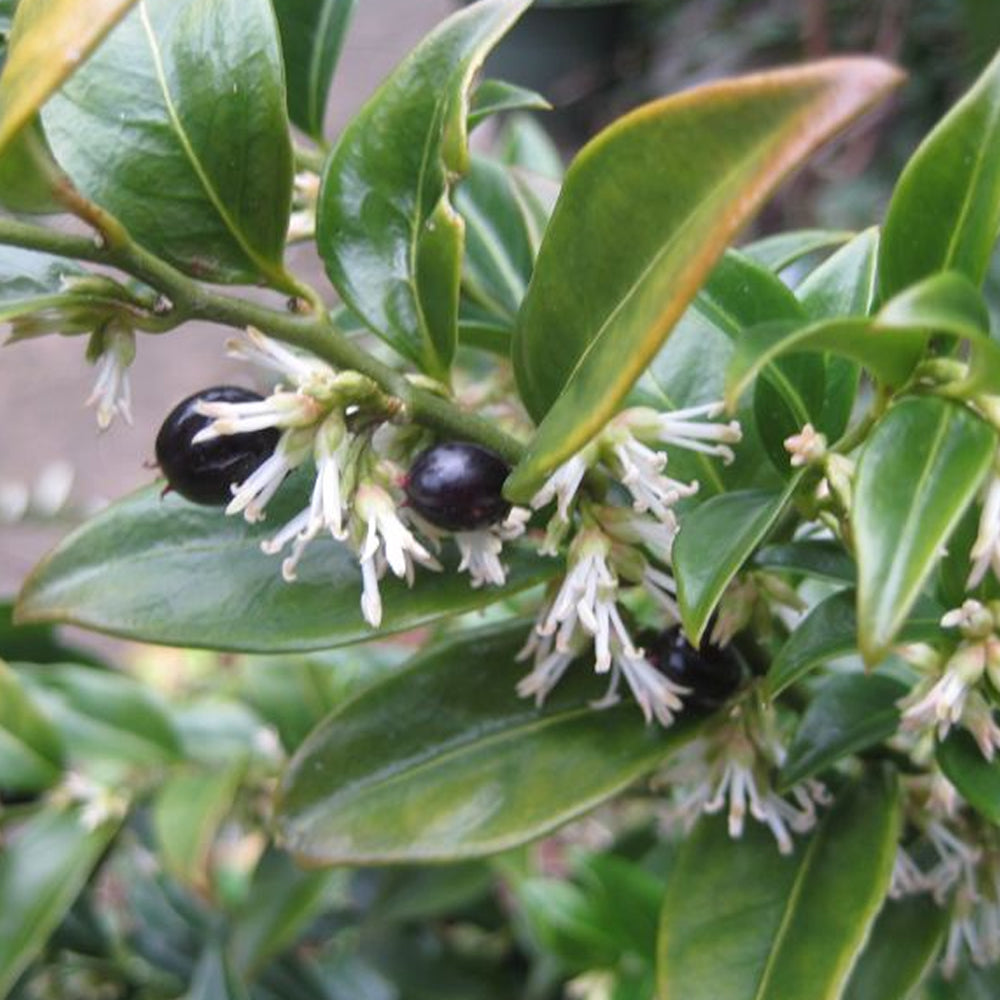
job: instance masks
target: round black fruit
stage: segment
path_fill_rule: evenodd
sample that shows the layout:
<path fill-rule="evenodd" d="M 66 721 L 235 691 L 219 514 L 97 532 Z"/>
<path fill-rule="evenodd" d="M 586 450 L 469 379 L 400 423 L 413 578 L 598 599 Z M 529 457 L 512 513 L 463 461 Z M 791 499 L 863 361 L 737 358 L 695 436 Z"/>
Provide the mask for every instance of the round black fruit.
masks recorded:
<path fill-rule="evenodd" d="M 697 651 L 685 638 L 679 627 L 674 626 L 652 636 L 642 643 L 647 657 L 654 666 L 670 680 L 689 689 L 690 693 L 684 696 L 685 703 L 694 709 L 713 710 L 722 706 L 740 685 L 742 672 L 739 663 L 729 650 L 706 643 Z"/>
<path fill-rule="evenodd" d="M 413 509 L 433 525 L 452 531 L 466 531 L 485 527 L 503 519 L 511 508 L 502 496 L 501 490 L 510 470 L 502 458 L 487 448 L 468 442 L 447 442 L 438 444 L 420 453 L 412 465 L 405 483 L 405 492 Z"/>
<path fill-rule="evenodd" d="M 157 462 L 171 489 L 194 503 L 213 506 L 225 506 L 232 498 L 232 485 L 244 482 L 274 451 L 280 436 L 278 429 L 271 428 L 245 433 L 224 436 L 196 444 L 191 439 L 212 421 L 196 411 L 196 404 L 202 401 L 236 403 L 259 401 L 264 397 L 249 390 L 234 386 L 213 386 L 187 397 L 170 412 L 157 435 L 155 447 Z"/>

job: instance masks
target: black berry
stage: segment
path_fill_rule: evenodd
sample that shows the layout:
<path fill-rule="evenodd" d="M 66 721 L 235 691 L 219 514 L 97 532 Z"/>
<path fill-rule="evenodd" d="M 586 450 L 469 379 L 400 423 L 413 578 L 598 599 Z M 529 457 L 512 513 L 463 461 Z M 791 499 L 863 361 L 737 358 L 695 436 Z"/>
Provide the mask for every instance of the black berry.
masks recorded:
<path fill-rule="evenodd" d="M 729 650 L 706 643 L 697 651 L 685 638 L 679 627 L 673 627 L 647 637 L 642 644 L 649 661 L 671 681 L 690 689 L 690 694 L 684 696 L 685 703 L 694 709 L 713 710 L 724 704 L 740 685 L 742 672 L 739 663 Z"/>
<path fill-rule="evenodd" d="M 273 453 L 280 435 L 278 430 L 273 428 L 221 437 L 197 444 L 191 443 L 194 436 L 212 421 L 196 411 L 195 406 L 199 401 L 236 403 L 258 401 L 264 397 L 249 390 L 234 386 L 215 386 L 191 395 L 178 404 L 166 418 L 157 436 L 155 447 L 157 463 L 172 489 L 193 503 L 222 507 L 232 499 L 232 485 L 242 483 Z"/>
<path fill-rule="evenodd" d="M 466 442 L 448 442 L 436 445 L 422 452 L 413 463 L 405 483 L 405 489 L 410 505 L 431 524 L 452 531 L 472 530 L 490 525 L 504 519 L 511 507 L 502 497 L 501 489 L 511 469 L 496 453 L 481 446 Z"/>

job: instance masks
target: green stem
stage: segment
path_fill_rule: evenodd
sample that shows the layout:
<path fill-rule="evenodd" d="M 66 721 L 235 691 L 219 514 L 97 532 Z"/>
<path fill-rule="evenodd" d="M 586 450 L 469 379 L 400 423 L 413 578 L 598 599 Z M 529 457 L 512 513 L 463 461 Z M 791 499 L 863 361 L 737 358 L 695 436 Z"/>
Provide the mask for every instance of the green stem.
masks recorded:
<path fill-rule="evenodd" d="M 387 393 L 400 401 L 402 416 L 449 437 L 477 442 L 490 448 L 514 464 L 524 451 L 522 444 L 489 421 L 465 411 L 448 400 L 411 384 L 404 375 L 379 361 L 335 330 L 324 307 L 305 315 L 286 312 L 218 293 L 191 279 L 166 262 L 134 243 L 113 219 L 109 227 L 101 226 L 101 239 L 58 232 L 0 216 L 0 243 L 118 268 L 154 288 L 168 299 L 174 325 L 196 318 L 240 329 L 253 326 L 271 337 L 305 349 L 338 368 L 357 371 L 371 378 Z"/>
<path fill-rule="evenodd" d="M 327 153 L 322 150 L 296 144 L 294 148 L 294 156 L 296 168 L 310 171 L 321 176 L 325 167 Z"/>

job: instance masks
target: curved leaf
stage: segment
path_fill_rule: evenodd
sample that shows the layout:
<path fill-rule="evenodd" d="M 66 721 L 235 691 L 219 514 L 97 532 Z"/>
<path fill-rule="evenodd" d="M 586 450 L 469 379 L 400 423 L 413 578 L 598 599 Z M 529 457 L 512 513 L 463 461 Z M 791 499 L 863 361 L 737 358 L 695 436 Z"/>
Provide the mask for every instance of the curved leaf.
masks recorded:
<path fill-rule="evenodd" d="M 518 697 L 514 689 L 518 671 L 515 658 L 526 637 L 526 625 L 515 623 L 460 636 L 416 659 L 408 670 L 367 691 L 325 720 L 298 751 L 283 779 L 278 814 L 279 825 L 289 849 L 309 864 L 355 864 L 444 860 L 492 854 L 538 837 L 613 795 L 658 764 L 696 733 L 698 722 L 681 720 L 668 730 L 643 725 L 635 705 L 627 701 L 601 712 L 589 707 L 605 686 L 586 663 L 578 664 L 541 709 Z"/>
<path fill-rule="evenodd" d="M 287 85 L 287 101 L 290 119 L 308 135 L 319 142 L 323 141 L 324 116 L 330 88 L 357 0 L 273 0 L 280 33 Z"/>
<path fill-rule="evenodd" d="M 20 974 L 43 947 L 83 887 L 115 831 L 117 824 L 110 823 L 88 830 L 77 811 L 46 811 L 38 813 L 12 831 L 5 830 L 4 850 L 0 852 L 0 945 L 0 996 L 6 996 Z"/>
<path fill-rule="evenodd" d="M 436 619 L 481 607 L 547 580 L 561 571 L 558 563 L 512 547 L 504 554 L 510 569 L 507 587 L 471 589 L 465 576 L 418 571 L 413 589 L 394 578 L 381 583 L 385 612 L 381 629 L 369 628 L 360 613 L 361 576 L 355 554 L 329 539 L 317 540 L 303 559 L 295 584 L 284 583 L 277 560 L 260 552 L 260 543 L 307 504 L 310 485 L 307 475 L 288 482 L 268 509 L 269 521 L 253 526 L 213 508 L 197 507 L 171 495 L 161 498 L 156 488 L 145 489 L 113 505 L 66 538 L 33 572 L 22 590 L 17 608 L 18 621 L 61 621 L 122 636 L 173 645 L 266 652 L 299 651 L 344 645 L 415 627 Z"/>
<path fill-rule="evenodd" d="M 707 500 L 681 519 L 679 532 L 673 548 L 672 563 L 677 585 L 677 596 L 685 633 L 693 644 L 697 645 L 715 607 L 729 583 L 765 537 L 789 502 L 798 480 L 797 476 L 783 492 L 756 490 L 725 493 Z"/>
<path fill-rule="evenodd" d="M 140 0 L 139 7 L 116 28 L 99 50 L 43 109 L 43 124 L 56 159 L 82 193 L 117 217 L 139 243 L 196 277 L 221 281 L 267 281 L 286 288 L 282 258 L 291 203 L 292 158 L 277 30 L 268 0 L 217 0 L 209 5 L 193 0 Z"/>
<path fill-rule="evenodd" d="M 67 300 L 66 282 L 74 278 L 85 278 L 89 272 L 73 261 L 41 253 L 8 246 L 0 245 L 0 323 L 21 315 L 61 304 Z"/>
<path fill-rule="evenodd" d="M 777 274 L 793 264 L 812 254 L 838 247 L 851 239 L 855 234 L 850 231 L 839 231 L 815 229 L 806 229 L 781 233 L 761 238 L 741 247 L 742 252 L 758 263 Z"/>
<path fill-rule="evenodd" d="M 330 278 L 346 303 L 378 334 L 403 355 L 434 376 L 445 377 L 457 344 L 458 279 L 464 228 L 449 199 L 453 180 L 468 170 L 467 123 L 469 91 L 474 74 L 490 50 L 526 8 L 531 0 L 483 0 L 452 15 L 423 41 L 388 78 L 343 133 L 327 164 L 317 212 L 317 243 Z"/>
<path fill-rule="evenodd" d="M 858 954 L 862 949 L 890 881 L 900 820 L 896 782 L 886 772 L 871 774 L 843 792 L 810 841 L 788 856 L 780 856 L 767 829 L 752 821 L 739 841 L 729 840 L 723 819 L 703 820 L 682 847 L 669 883 L 661 917 L 658 972 L 660 1000 L 837 1000 Z"/>
<path fill-rule="evenodd" d="M 90 0 L 84 5 L 75 0 L 21 0 L 17 10 L 0 81 L 0 152 L 4 149 L 15 135 L 28 123 L 45 102 L 78 67 L 137 0 Z"/>
<path fill-rule="evenodd" d="M 964 798 L 981 814 L 993 823 L 1000 823 L 1000 763 L 984 759 L 976 742 L 970 733 L 964 730 L 955 730 L 942 742 L 937 745 L 936 758 L 943 772 Z"/>
<path fill-rule="evenodd" d="M 57 731 L 24 690 L 16 674 L 0 660 L 0 787 L 9 792 L 32 792 L 44 790 L 54 784 L 62 774 L 64 759 L 63 744 Z"/>
<path fill-rule="evenodd" d="M 867 663 L 876 664 L 887 651 L 943 551 L 952 532 L 990 468 L 996 448 L 996 433 L 970 410 L 937 396 L 903 399 L 881 419 L 867 441 L 858 462 L 851 519 L 858 566 L 858 645 Z"/>
<path fill-rule="evenodd" d="M 535 91 L 500 80 L 487 79 L 480 83 L 471 98 L 468 119 L 470 130 L 491 116 L 502 112 L 521 111 L 542 111 L 551 109 L 549 102 Z"/>
<path fill-rule="evenodd" d="M 879 242 L 879 229 L 872 227 L 856 235 L 807 275 L 797 287 L 794 293 L 811 319 L 822 319 L 850 316 L 867 316 L 872 311 L 877 295 L 877 257 Z"/>
<path fill-rule="evenodd" d="M 570 168 L 545 239 L 520 318 L 513 354 L 519 390 L 532 416 L 545 419 L 507 486 L 511 499 L 529 499 L 549 473 L 596 434 L 612 416 L 697 291 L 729 241 L 782 178 L 826 139 L 899 82 L 899 72 L 875 59 L 836 60 L 709 85 L 639 108 L 604 131 L 583 150 Z"/>
<path fill-rule="evenodd" d="M 799 574 L 831 582 L 853 584 L 856 580 L 856 568 L 851 558 L 839 542 L 834 541 L 802 539 L 788 543 L 769 545 L 757 552 L 754 558 L 754 566 Z"/>
<path fill-rule="evenodd" d="M 1000 56 L 998 53 L 971 89 L 924 140 L 906 166 L 893 193 L 886 219 L 879 262 L 881 287 L 886 297 L 897 293 L 917 281 L 941 270 L 958 270 L 979 286 L 984 279 L 1000 224 Z"/>

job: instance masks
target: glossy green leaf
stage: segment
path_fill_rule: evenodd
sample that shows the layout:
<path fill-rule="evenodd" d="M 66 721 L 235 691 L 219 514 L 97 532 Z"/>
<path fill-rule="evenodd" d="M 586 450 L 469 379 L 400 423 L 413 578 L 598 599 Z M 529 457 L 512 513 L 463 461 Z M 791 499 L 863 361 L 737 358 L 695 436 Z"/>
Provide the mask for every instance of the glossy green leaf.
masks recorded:
<path fill-rule="evenodd" d="M 305 862 L 354 864 L 457 859 L 499 852 L 542 835 L 613 795 L 658 764 L 694 735 L 698 723 L 680 721 L 667 730 L 645 724 L 631 699 L 600 712 L 589 705 L 605 686 L 584 661 L 574 667 L 541 709 L 518 697 L 514 689 L 522 667 L 514 660 L 525 639 L 525 626 L 508 624 L 455 638 L 418 658 L 409 669 L 366 692 L 329 717 L 300 748 L 283 779 L 277 819 L 287 846 Z"/>
<path fill-rule="evenodd" d="M 949 780 L 975 809 L 993 823 L 1000 823 L 1000 762 L 986 760 L 972 735 L 964 729 L 958 729 L 951 732 L 947 738 L 937 746 L 936 755 L 939 765 Z"/>
<path fill-rule="evenodd" d="M 879 661 L 891 645 L 958 522 L 988 472 L 996 449 L 996 433 L 967 408 L 939 397 L 904 398 L 881 419 L 869 437 L 858 461 L 851 520 L 858 561 L 858 634 L 860 650 L 869 665 Z"/>
<path fill-rule="evenodd" d="M 392 577 L 380 584 L 385 612 L 380 630 L 369 627 L 360 613 L 361 578 L 357 558 L 346 546 L 318 538 L 303 559 L 294 585 L 283 582 L 278 561 L 260 552 L 260 543 L 308 503 L 309 477 L 301 474 L 268 506 L 268 522 L 251 526 L 216 509 L 195 506 L 171 495 L 161 499 L 158 488 L 145 489 L 113 505 L 66 538 L 27 580 L 16 610 L 22 622 L 61 621 L 132 638 L 173 645 L 269 652 L 291 652 L 334 647 L 412 628 L 433 620 L 481 607 L 549 579 L 561 570 L 557 560 L 545 559 L 513 546 L 504 554 L 511 571 L 506 588 L 471 588 L 465 575 L 418 570 L 413 589 Z M 106 587 L 107 579 L 116 579 L 115 588 Z M 445 552 L 445 563 L 455 565 Z"/>
<path fill-rule="evenodd" d="M 162 865 L 172 877 L 204 893 L 210 886 L 209 862 L 211 849 L 219 829 L 232 807 L 245 767 L 244 761 L 230 767 L 213 771 L 190 770 L 176 773 L 160 786 L 153 804 L 152 823 Z"/>
<path fill-rule="evenodd" d="M 378 871 L 378 890 L 368 911 L 369 919 L 384 923 L 411 923 L 452 918 L 457 911 L 466 911 L 480 903 L 496 889 L 497 875 L 487 861 L 476 860 L 452 864 L 429 866 L 400 866 L 383 868 Z"/>
<path fill-rule="evenodd" d="M 546 236 L 520 318 L 513 355 L 519 390 L 532 416 L 545 419 L 507 486 L 510 498 L 520 501 L 531 497 L 548 474 L 603 428 L 658 350 L 730 240 L 783 177 L 832 134 L 884 94 L 899 80 L 897 72 L 878 60 L 860 59 L 835 60 L 703 86 L 635 110 L 604 131 L 581 152 L 569 171 Z"/>
<path fill-rule="evenodd" d="M 685 632 L 693 644 L 698 643 L 713 611 L 727 586 L 760 544 L 790 501 L 797 478 L 783 491 L 736 491 L 712 497 L 681 518 L 681 529 L 674 544 L 672 560 L 677 586 L 677 596 Z"/>
<path fill-rule="evenodd" d="M 909 692 L 909 687 L 897 679 L 879 674 L 848 673 L 829 677 L 817 691 L 799 722 L 780 773 L 780 784 L 787 789 L 804 779 L 815 775 L 845 756 L 863 751 L 885 740 L 895 732 L 899 722 L 899 711 L 895 704 Z"/>
<path fill-rule="evenodd" d="M 346 33 L 351 22 L 356 0 L 274 0 L 274 8 L 280 32 L 286 79 L 288 109 L 291 120 L 308 135 L 319 142 L 323 142 L 325 109 Z"/>
<path fill-rule="evenodd" d="M 837 1000 L 879 910 L 890 881 L 899 827 L 899 808 L 896 783 L 887 773 L 874 773 L 844 790 L 811 839 L 789 856 L 780 855 L 769 832 L 757 822 L 749 822 L 740 840 L 730 841 L 722 818 L 702 821 L 683 846 L 667 890 L 661 919 L 658 975 L 660 1000 Z"/>
<path fill-rule="evenodd" d="M 468 118 L 470 130 L 489 117 L 502 112 L 519 111 L 542 111 L 550 109 L 551 105 L 543 96 L 532 90 L 500 80 L 488 79 L 479 84 L 471 98 Z"/>
<path fill-rule="evenodd" d="M 842 1000 L 906 1000 L 913 997 L 913 991 L 929 972 L 936 958 L 946 931 L 949 917 L 947 908 L 934 902 L 929 892 L 899 900 L 887 900 L 874 925 L 871 935 L 854 968 Z"/>
<path fill-rule="evenodd" d="M 83 887 L 117 828 L 112 822 L 89 830 L 83 823 L 78 812 L 46 810 L 35 814 L 22 824 L 5 830 L 4 848 L 0 853 L 0 947 L 0 996 L 6 996 L 20 974 L 43 947 Z"/>
<path fill-rule="evenodd" d="M 853 561 L 840 543 L 835 541 L 801 539 L 790 543 L 770 545 L 758 551 L 754 557 L 754 565 L 763 568 L 785 571 L 831 582 L 853 584 L 856 580 L 856 568 Z"/>
<path fill-rule="evenodd" d="M 20 677 L 62 735 L 71 761 L 87 763 L 89 770 L 109 766 L 115 774 L 121 769 L 156 769 L 179 759 L 181 752 L 179 736 L 158 696 L 145 685 L 122 673 L 64 664 L 21 666 Z"/>
<path fill-rule="evenodd" d="M 59 734 L 23 688 L 16 674 L 0 660 L 0 787 L 9 792 L 38 792 L 53 785 L 61 776 L 64 762 L 64 750 Z"/>
<path fill-rule="evenodd" d="M 115 215 L 138 242 L 193 276 L 218 281 L 268 281 L 287 288 L 282 259 L 290 209 L 293 170 L 279 42 L 273 12 L 268 0 L 217 0 L 208 6 L 195 0 L 140 0 L 139 7 L 116 28 L 93 57 L 43 109 L 43 126 L 57 160 L 83 194 Z"/>
<path fill-rule="evenodd" d="M 28 123 L 45 102 L 76 69 L 137 0 L 90 0 L 83 6 L 76 0 L 20 0 L 16 15 L 0 82 L 0 152 L 4 149 L 15 135 Z"/>
<path fill-rule="evenodd" d="M 793 264 L 815 253 L 826 251 L 844 244 L 854 236 L 853 232 L 815 229 L 806 229 L 780 233 L 765 237 L 747 244 L 741 248 L 744 253 L 763 266 L 774 272 L 779 273 Z"/>
<path fill-rule="evenodd" d="M 966 275 L 976 285 L 982 284 L 1000 225 L 1000 53 L 991 62 L 971 89 L 924 140 L 903 171 L 892 196 L 886 219 L 879 263 L 880 279 L 884 296 L 889 297 L 937 271 L 954 270 Z"/>
<path fill-rule="evenodd" d="M 545 130 L 537 117 L 527 114 L 515 114 L 508 119 L 498 137 L 496 145 L 497 154 L 504 163 L 554 183 L 554 187 L 562 180 L 565 170 L 559 148 Z"/>
<path fill-rule="evenodd" d="M 342 134 L 324 172 L 317 217 L 317 243 L 329 276 L 346 303 L 382 338 L 429 374 L 445 376 L 457 344 L 458 276 L 463 240 L 463 224 L 451 204 L 451 184 L 468 170 L 467 123 L 469 91 L 474 75 L 487 54 L 525 9 L 529 0 L 483 0 L 452 15 L 423 41 L 389 77 Z"/>
<path fill-rule="evenodd" d="M 772 699 L 811 670 L 832 659 L 855 652 L 858 648 L 857 602 L 854 590 L 843 590 L 832 595 L 813 608 L 791 635 L 772 662 L 767 678 L 768 691 Z M 927 641 L 937 638 L 940 632 L 940 619 L 945 610 L 928 600 L 919 602 L 903 625 L 901 636 L 907 641 Z"/>

